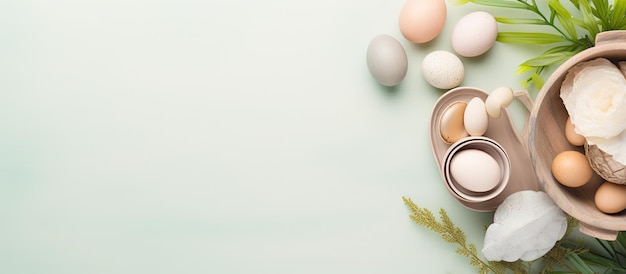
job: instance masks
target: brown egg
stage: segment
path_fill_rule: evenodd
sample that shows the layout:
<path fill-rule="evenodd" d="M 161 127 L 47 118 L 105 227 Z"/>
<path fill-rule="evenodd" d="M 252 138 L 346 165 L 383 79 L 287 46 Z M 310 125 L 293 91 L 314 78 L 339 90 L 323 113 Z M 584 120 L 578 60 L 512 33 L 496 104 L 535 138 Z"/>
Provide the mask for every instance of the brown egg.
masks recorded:
<path fill-rule="evenodd" d="M 626 185 L 620 185 L 608 182 L 604 182 L 604 183 L 600 185 L 595 194 L 595 203 L 598 209 L 603 212 L 608 214 L 617 213 L 625 209 L 626 209 Z"/>
<path fill-rule="evenodd" d="M 577 151 L 565 151 L 558 154 L 553 160 L 551 169 L 553 175 L 558 182 L 569 187 L 579 187 L 587 183 L 593 177 L 593 171 L 585 155 Z"/>
<path fill-rule="evenodd" d="M 565 125 L 565 136 L 569 143 L 575 146 L 583 146 L 586 141 L 585 137 L 575 132 L 575 130 L 574 126 L 571 121 L 571 118 L 568 117 L 568 118 Z"/>
<path fill-rule="evenodd" d="M 464 102 L 454 102 L 444 109 L 440 118 L 439 122 L 439 126 L 440 134 L 443 140 L 447 143 L 453 143 L 464 137 L 469 136 L 465 128 L 464 123 L 464 113 L 468 104 Z"/>

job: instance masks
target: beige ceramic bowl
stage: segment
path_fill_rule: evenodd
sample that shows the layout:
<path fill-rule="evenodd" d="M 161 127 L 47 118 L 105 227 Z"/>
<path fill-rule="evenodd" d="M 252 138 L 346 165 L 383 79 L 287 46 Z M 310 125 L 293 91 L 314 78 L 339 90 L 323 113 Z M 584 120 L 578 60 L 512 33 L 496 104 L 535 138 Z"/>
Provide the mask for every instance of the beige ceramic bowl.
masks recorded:
<path fill-rule="evenodd" d="M 595 190 L 604 181 L 598 176 L 594 176 L 591 182 L 580 188 L 570 188 L 557 183 L 551 173 L 551 162 L 557 154 L 566 150 L 577 150 L 584 153 L 582 147 L 575 147 L 569 144 L 564 135 L 564 127 L 568 114 L 560 97 L 560 91 L 561 85 L 569 69 L 578 63 L 600 57 L 604 57 L 612 60 L 626 60 L 626 31 L 612 31 L 598 34 L 596 40 L 596 46 L 579 53 L 561 65 L 549 78 L 535 100 L 535 104 L 531 113 L 529 140 L 529 151 L 541 187 L 555 202 L 564 211 L 580 221 L 579 230 L 588 235 L 603 239 L 612 240 L 616 238 L 618 231 L 626 230 L 626 211 L 615 214 L 604 214 L 596 208 L 594 201 Z"/>
<path fill-rule="evenodd" d="M 452 194 L 467 202 L 480 203 L 492 200 L 501 195 L 506 188 L 508 184 L 510 176 L 511 162 L 508 154 L 501 145 L 494 140 L 483 136 L 471 137 L 467 137 L 454 143 L 447 151 L 443 163 L 443 174 L 445 182 L 450 190 L 452 190 Z M 500 176 L 500 180 L 497 185 L 491 189 L 484 192 L 475 192 L 465 188 L 453 177 L 450 167 L 452 161 L 457 154 L 467 149 L 471 149 L 483 151 L 492 157 L 498 163 Z"/>
<path fill-rule="evenodd" d="M 489 126 L 483 137 L 468 137 L 451 144 L 444 142 L 439 130 L 440 124 L 439 120 L 448 106 L 456 102 L 467 102 L 476 97 L 486 100 L 489 94 L 481 89 L 470 87 L 458 87 L 447 92 L 439 98 L 434 107 L 431 115 L 430 130 L 430 138 L 432 151 L 445 187 L 454 198 L 462 205 L 472 210 L 489 212 L 494 211 L 508 195 L 523 190 L 539 190 L 539 184 L 534 173 L 527 147 L 527 140 L 529 124 L 525 126 L 523 132 L 518 132 L 507 109 L 503 109 L 500 118 L 496 119 L 489 117 Z M 507 169 L 500 171 L 504 178 L 495 189 L 488 193 L 463 193 L 449 175 L 446 164 L 457 150 L 464 147 L 466 141 L 478 142 L 478 148 L 487 152 L 500 162 L 500 166 Z M 532 101 L 525 91 L 515 96 L 529 111 L 532 106 Z M 500 156 L 497 151 L 501 151 L 505 155 Z M 492 146 L 488 142 L 493 142 Z"/>

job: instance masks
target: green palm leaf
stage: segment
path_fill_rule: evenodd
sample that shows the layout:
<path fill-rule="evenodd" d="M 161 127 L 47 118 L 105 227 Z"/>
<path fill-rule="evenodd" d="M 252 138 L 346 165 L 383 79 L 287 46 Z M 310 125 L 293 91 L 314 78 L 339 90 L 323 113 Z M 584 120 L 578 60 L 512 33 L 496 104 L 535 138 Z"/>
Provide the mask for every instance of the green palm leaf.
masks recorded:
<path fill-rule="evenodd" d="M 537 32 L 499 32 L 496 40 L 500 42 L 513 43 L 538 44 L 550 44 L 554 43 L 567 42 L 568 40 L 562 36 L 554 34 Z"/>

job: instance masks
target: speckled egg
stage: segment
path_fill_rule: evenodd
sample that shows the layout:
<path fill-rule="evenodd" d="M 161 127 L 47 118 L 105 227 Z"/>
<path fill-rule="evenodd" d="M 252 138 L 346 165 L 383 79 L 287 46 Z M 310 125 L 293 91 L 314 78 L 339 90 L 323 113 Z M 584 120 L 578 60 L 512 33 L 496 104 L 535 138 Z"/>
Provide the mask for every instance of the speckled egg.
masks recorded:
<path fill-rule="evenodd" d="M 468 14 L 461 18 L 456 24 L 451 35 L 451 44 L 456 53 L 465 57 L 473 57 L 481 55 L 488 51 L 494 44 L 496 40 L 498 32 L 497 22 L 491 14 L 483 11 L 477 11 Z"/>
<path fill-rule="evenodd" d="M 400 43 L 394 38 L 388 35 L 382 34 L 372 39 L 368 47 L 366 57 L 368 70 L 376 81 L 385 86 L 394 86 L 400 83 L 404 78 L 407 72 L 408 66 L 408 62 L 406 52 Z"/>
<path fill-rule="evenodd" d="M 439 50 L 429 53 L 422 61 L 422 73 L 425 80 L 434 87 L 441 89 L 451 89 L 460 85 L 464 78 L 464 65 L 458 57 L 452 53 L 447 51 Z"/>

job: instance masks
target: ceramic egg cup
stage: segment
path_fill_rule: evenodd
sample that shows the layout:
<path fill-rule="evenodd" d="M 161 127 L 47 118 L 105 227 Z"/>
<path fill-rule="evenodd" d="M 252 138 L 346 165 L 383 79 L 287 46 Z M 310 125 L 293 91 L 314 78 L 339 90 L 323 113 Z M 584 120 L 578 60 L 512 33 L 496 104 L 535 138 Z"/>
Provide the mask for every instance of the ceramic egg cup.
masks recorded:
<path fill-rule="evenodd" d="M 510 175 L 510 160 L 508 155 L 504 149 L 496 142 L 492 139 L 481 136 L 476 137 L 466 137 L 452 144 L 445 154 L 445 158 L 443 162 L 443 174 L 447 185 L 454 195 L 467 202 L 474 203 L 484 202 L 493 199 L 502 193 L 506 187 L 508 183 Z M 472 191 L 462 186 L 452 175 L 450 166 L 453 158 L 459 153 L 467 149 L 483 151 L 492 157 L 497 163 L 499 167 L 498 173 L 500 174 L 500 179 L 497 185 L 487 191 L 481 192 Z"/>
<path fill-rule="evenodd" d="M 473 137 L 467 137 L 449 145 L 442 139 L 439 129 L 439 120 L 447 107 L 451 104 L 457 102 L 469 102 L 472 98 L 477 97 L 486 100 L 488 93 L 480 89 L 471 87 L 457 87 L 443 94 L 436 103 L 431 115 L 430 128 L 430 138 L 432 151 L 445 186 L 452 196 L 462 205 L 470 209 L 478 211 L 494 211 L 508 195 L 521 190 L 539 190 L 539 184 L 535 175 L 528 150 L 527 141 L 529 121 L 527 121 L 522 132 L 518 132 L 507 109 L 502 109 L 500 118 L 489 118 L 487 130 L 483 136 Z M 449 163 L 454 154 L 464 148 L 477 148 L 492 156 L 500 165 L 502 178 L 495 188 L 484 193 L 473 193 L 463 188 L 450 176 Z M 516 93 L 516 98 L 522 102 L 530 112 L 533 103 L 527 92 Z"/>

